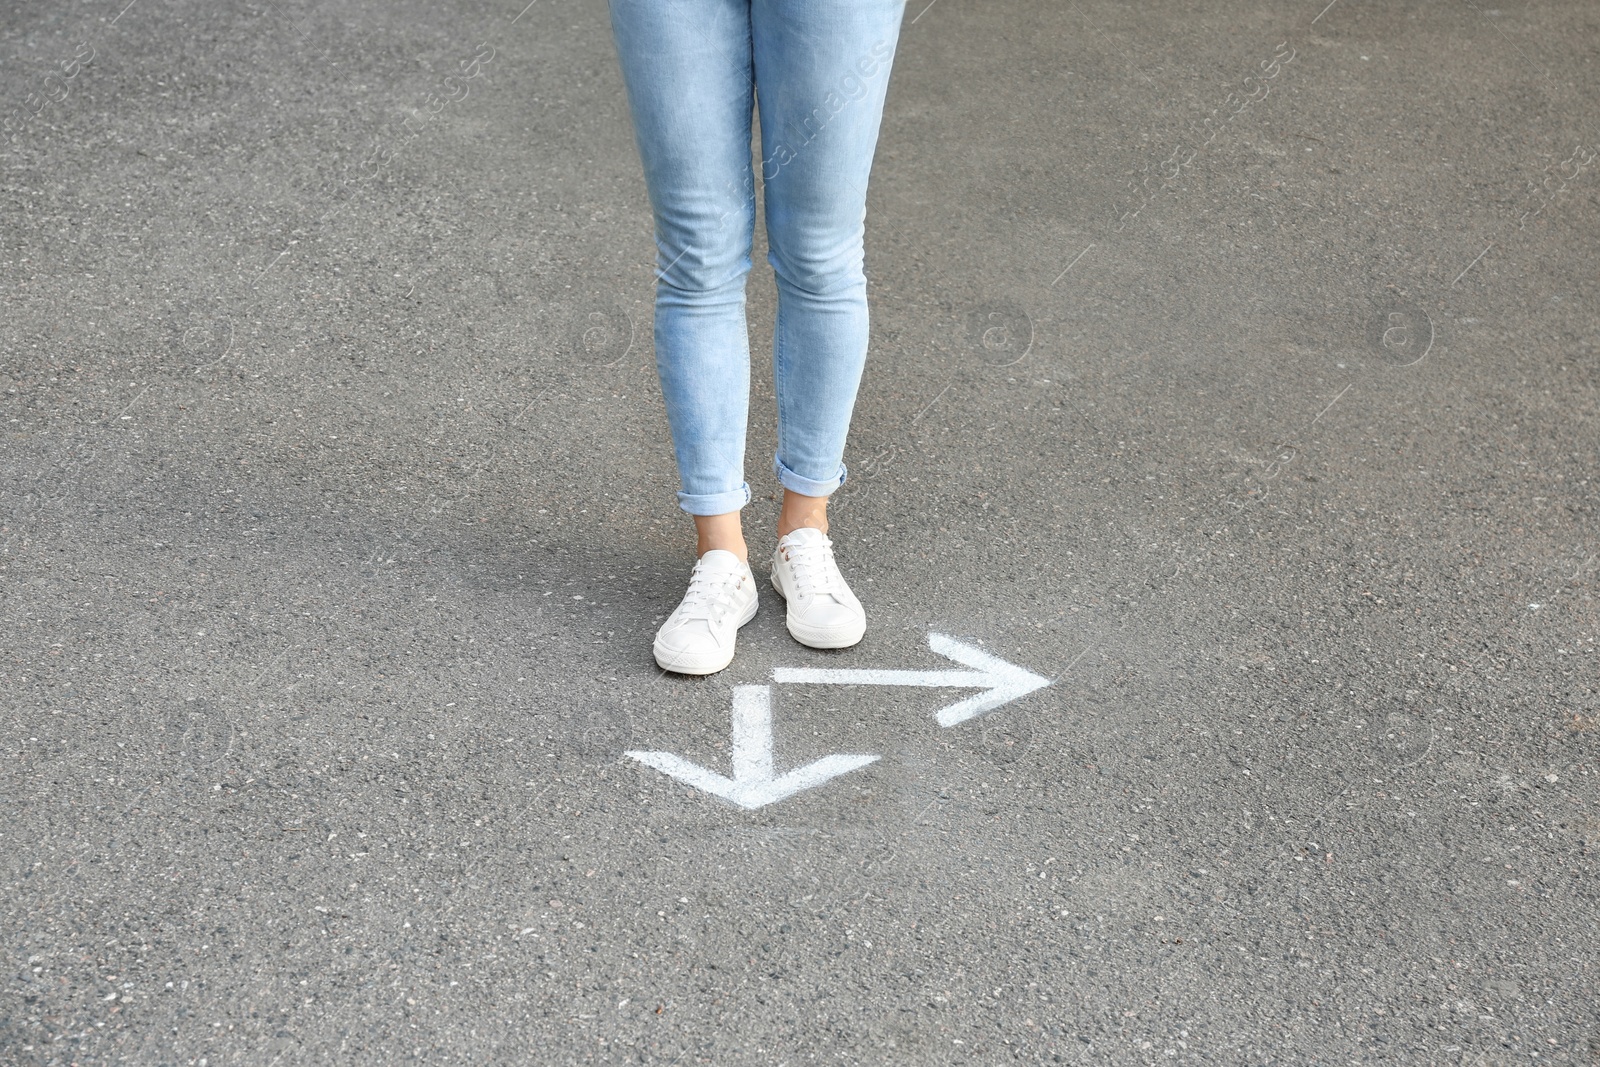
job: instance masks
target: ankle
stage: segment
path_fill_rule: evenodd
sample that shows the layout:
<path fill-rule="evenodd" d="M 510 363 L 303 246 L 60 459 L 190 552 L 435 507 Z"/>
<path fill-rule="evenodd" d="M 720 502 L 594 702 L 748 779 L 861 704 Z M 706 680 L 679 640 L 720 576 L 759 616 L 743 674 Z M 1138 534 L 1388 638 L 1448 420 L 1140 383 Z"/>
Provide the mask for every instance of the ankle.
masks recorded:
<path fill-rule="evenodd" d="M 828 530 L 827 509 L 828 497 L 810 497 L 785 489 L 778 519 L 777 534 L 781 538 L 800 528 L 814 528 L 825 534 Z"/>
<path fill-rule="evenodd" d="M 697 544 L 697 557 L 704 556 L 707 552 L 720 549 L 731 552 L 742 561 L 748 563 L 748 550 L 744 541 L 733 542 L 723 541 L 709 542 L 701 539 Z"/>
<path fill-rule="evenodd" d="M 828 523 L 825 516 L 815 519 L 806 519 L 786 521 L 780 519 L 777 528 L 777 534 L 780 539 L 796 530 L 804 528 L 814 528 L 827 535 L 828 530 Z"/>
<path fill-rule="evenodd" d="M 713 516 L 695 516 L 697 542 L 697 557 L 713 550 L 723 550 L 731 552 L 742 560 L 748 563 L 748 552 L 741 528 L 739 511 Z"/>

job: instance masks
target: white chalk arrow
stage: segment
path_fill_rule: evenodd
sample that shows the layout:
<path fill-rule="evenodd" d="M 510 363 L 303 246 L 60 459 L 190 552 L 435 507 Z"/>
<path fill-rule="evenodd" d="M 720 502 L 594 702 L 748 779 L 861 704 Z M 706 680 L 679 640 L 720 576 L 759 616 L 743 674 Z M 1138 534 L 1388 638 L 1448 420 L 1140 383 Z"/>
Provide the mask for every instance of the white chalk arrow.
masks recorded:
<path fill-rule="evenodd" d="M 772 744 L 771 688 L 764 686 L 736 686 L 733 690 L 731 741 L 732 778 L 725 777 L 674 754 L 660 751 L 628 751 L 626 755 L 692 786 L 752 810 L 783 799 L 877 760 L 878 755 L 831 755 L 778 776 L 774 768 Z"/>
<path fill-rule="evenodd" d="M 1048 679 L 943 634 L 929 633 L 930 650 L 974 669 L 925 671 L 876 669 L 777 668 L 774 672 L 775 682 L 844 685 L 873 685 L 980 688 L 984 691 L 941 709 L 936 715 L 940 726 L 949 727 L 986 713 L 1051 683 Z"/>

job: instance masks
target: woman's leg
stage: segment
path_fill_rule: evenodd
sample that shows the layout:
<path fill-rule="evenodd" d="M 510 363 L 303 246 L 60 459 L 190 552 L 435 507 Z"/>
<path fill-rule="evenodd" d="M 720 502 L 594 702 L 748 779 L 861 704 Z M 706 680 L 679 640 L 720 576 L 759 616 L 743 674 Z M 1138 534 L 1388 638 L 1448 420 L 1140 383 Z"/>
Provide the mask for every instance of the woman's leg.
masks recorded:
<path fill-rule="evenodd" d="M 739 526 L 739 511 L 751 496 L 743 470 L 750 362 L 743 302 L 754 220 L 750 143 L 753 100 L 749 0 L 610 0 L 612 23 L 655 220 L 657 249 L 656 360 L 680 474 L 679 505 L 697 519 L 698 556 L 685 598 L 657 631 L 653 652 L 664 670 L 701 675 L 722 670 L 733 658 L 738 628 L 755 615 L 757 597 Z"/>
<path fill-rule="evenodd" d="M 846 479 L 843 452 L 867 349 L 868 320 L 863 253 L 866 190 L 903 10 L 903 0 L 751 0 L 754 59 L 761 128 L 766 225 L 779 296 L 774 342 L 774 373 L 779 419 L 779 441 L 773 469 L 787 492 L 783 520 L 827 524 L 814 498 L 826 498 Z"/>
<path fill-rule="evenodd" d="M 846 478 L 843 451 L 867 349 L 868 319 L 863 258 L 865 193 L 903 8 L 902 0 L 751 0 L 754 59 L 760 114 L 767 230 L 779 297 L 773 348 L 780 437 L 773 467 L 785 491 L 771 581 L 786 601 L 786 626 L 799 642 L 817 648 L 845 648 L 861 640 L 866 626 L 865 610 L 839 572 L 827 534 L 826 499 Z"/>
<path fill-rule="evenodd" d="M 679 507 L 698 518 L 701 552 L 722 547 L 744 556 L 737 513 L 751 496 L 743 471 L 749 384 L 749 358 L 744 289 L 749 269 L 754 210 L 751 152 L 752 75 L 749 0 L 610 0 L 611 20 L 655 221 L 657 273 L 654 338 L 657 364 L 680 476 Z"/>

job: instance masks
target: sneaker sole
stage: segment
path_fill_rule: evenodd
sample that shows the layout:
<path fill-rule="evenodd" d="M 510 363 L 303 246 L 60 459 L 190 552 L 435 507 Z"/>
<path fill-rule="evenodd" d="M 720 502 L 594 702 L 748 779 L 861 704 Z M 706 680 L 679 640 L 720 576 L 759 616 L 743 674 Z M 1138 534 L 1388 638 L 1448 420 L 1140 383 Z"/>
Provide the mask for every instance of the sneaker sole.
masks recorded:
<path fill-rule="evenodd" d="M 726 654 L 711 655 L 686 653 L 663 648 L 658 642 L 653 645 L 653 653 L 656 663 L 661 669 L 675 673 L 700 676 L 717 673 L 732 663 L 736 649 L 736 637 L 734 644 L 730 645 Z M 753 598 L 748 608 L 738 622 L 736 629 L 748 623 L 757 613 L 759 601 Z"/>
<path fill-rule="evenodd" d="M 839 649 L 853 646 L 861 641 L 865 632 L 865 618 L 858 623 L 843 627 L 815 627 L 798 621 L 786 611 L 786 627 L 793 638 L 805 646 L 818 649 Z M 770 576 L 771 584 L 787 604 L 788 598 L 774 571 Z"/>

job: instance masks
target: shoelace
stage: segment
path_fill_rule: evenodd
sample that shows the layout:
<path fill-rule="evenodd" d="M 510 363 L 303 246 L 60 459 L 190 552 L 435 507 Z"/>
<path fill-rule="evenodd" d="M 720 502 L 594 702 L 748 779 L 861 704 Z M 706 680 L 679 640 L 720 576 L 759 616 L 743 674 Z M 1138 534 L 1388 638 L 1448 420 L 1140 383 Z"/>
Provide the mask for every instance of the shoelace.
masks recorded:
<path fill-rule="evenodd" d="M 680 607 L 688 617 L 707 617 L 719 622 L 733 607 L 733 592 L 743 580 L 743 574 L 727 571 L 711 572 L 704 569 L 701 562 L 697 561 L 691 575 L 690 584 Z"/>
<path fill-rule="evenodd" d="M 794 579 L 796 596 L 803 600 L 814 594 L 830 594 L 835 591 L 840 575 L 836 567 L 832 565 L 831 539 L 824 537 L 814 543 L 807 545 L 786 544 L 784 553 Z"/>

